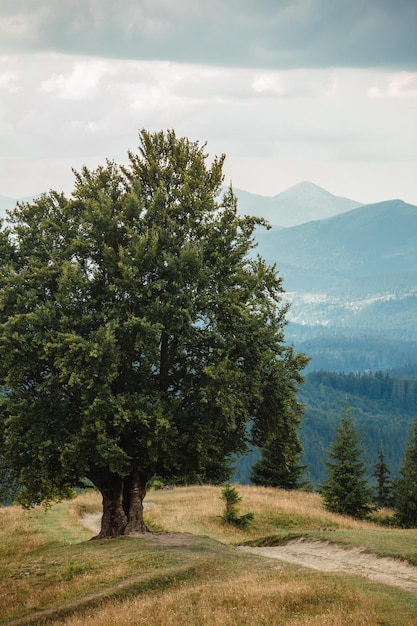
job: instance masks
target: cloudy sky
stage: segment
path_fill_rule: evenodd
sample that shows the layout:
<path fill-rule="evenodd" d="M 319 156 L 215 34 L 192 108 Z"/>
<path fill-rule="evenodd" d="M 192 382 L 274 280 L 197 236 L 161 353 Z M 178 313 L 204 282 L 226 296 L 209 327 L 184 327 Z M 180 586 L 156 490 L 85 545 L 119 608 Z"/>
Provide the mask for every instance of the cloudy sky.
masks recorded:
<path fill-rule="evenodd" d="M 226 153 L 226 183 L 261 195 L 274 195 L 303 180 L 310 180 L 331 192 L 368 203 L 397 197 L 417 205 L 417 1 L 407 0 L 65 0 L 0 0 L 0 194 L 17 198 L 53 189 L 70 192 L 74 183 L 71 168 L 79 169 L 84 163 L 93 168 L 108 158 L 125 163 L 127 150 L 136 150 L 138 129 L 156 130 L 173 128 L 179 136 L 206 142 L 209 154 Z"/>

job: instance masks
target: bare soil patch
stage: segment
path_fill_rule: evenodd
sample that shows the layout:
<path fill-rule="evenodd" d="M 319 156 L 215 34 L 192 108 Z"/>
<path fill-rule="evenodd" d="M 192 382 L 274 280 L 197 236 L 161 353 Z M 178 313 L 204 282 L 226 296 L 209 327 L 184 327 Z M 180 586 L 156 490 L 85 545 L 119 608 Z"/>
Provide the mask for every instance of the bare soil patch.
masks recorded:
<path fill-rule="evenodd" d="M 241 550 L 262 556 L 296 564 L 324 572 L 332 572 L 336 571 L 363 576 L 377 582 L 401 588 L 410 591 L 417 591 L 417 567 L 411 565 L 398 559 L 380 557 L 366 552 L 366 548 L 346 548 L 330 542 L 316 541 L 309 541 L 303 537 L 279 546 L 269 547 L 240 547 Z"/>
<path fill-rule="evenodd" d="M 95 513 L 86 513 L 81 517 L 80 521 L 83 526 L 92 532 L 97 534 L 100 530 L 101 521 L 102 513 L 99 512 Z"/>

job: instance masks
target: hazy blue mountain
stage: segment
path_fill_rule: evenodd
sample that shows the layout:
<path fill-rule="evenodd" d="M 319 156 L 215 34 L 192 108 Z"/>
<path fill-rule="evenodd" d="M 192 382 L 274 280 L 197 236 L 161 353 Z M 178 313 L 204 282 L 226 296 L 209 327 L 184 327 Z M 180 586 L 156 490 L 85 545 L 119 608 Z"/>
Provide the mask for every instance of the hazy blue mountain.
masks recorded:
<path fill-rule="evenodd" d="M 417 362 L 417 219 L 417 207 L 397 199 L 380 203 L 363 206 L 333 217 L 281 230 L 264 231 L 257 233 L 258 251 L 270 262 L 275 262 L 284 280 L 286 295 L 290 301 L 288 336 L 300 347 L 313 357 L 310 368 L 321 368 L 345 371 L 369 369 L 384 369 Z"/>
<path fill-rule="evenodd" d="M 370 276 L 387 272 L 402 272 L 417 268 L 417 207 L 397 199 L 376 204 L 366 205 L 327 219 L 314 221 L 290 228 L 259 233 L 258 239 L 262 254 L 268 259 L 277 261 L 280 267 L 284 264 L 296 270 L 301 270 L 310 274 L 321 273 L 347 279 Z"/>
<path fill-rule="evenodd" d="M 310 182 L 304 181 L 272 197 L 268 197 L 254 194 L 238 189 L 233 189 L 238 199 L 238 207 L 239 213 L 266 218 L 271 225 L 281 228 L 295 226 L 312 220 L 323 219 L 348 211 L 362 205 L 358 202 L 334 195 Z"/>
<path fill-rule="evenodd" d="M 6 196 L 0 195 L 0 217 L 5 217 L 6 213 L 6 210 L 11 209 L 16 205 L 16 199 L 11 198 Z"/>
<path fill-rule="evenodd" d="M 6 211 L 13 209 L 18 201 L 26 201 L 30 202 L 37 196 L 31 196 L 23 197 L 18 199 L 0 195 L 0 218 L 6 218 Z"/>

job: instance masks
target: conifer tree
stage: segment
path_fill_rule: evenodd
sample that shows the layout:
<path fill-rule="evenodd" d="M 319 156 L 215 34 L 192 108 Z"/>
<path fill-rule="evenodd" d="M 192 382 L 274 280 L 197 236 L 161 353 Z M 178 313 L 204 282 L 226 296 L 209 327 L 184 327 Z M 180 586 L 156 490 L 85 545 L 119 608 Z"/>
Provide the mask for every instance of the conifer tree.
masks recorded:
<path fill-rule="evenodd" d="M 413 427 L 411 439 L 406 448 L 404 459 L 400 471 L 400 478 L 396 481 L 395 496 L 395 505 L 396 517 L 399 524 L 406 528 L 412 528 L 417 527 L 417 420 L 415 420 Z"/>
<path fill-rule="evenodd" d="M 364 452 L 359 439 L 359 435 L 350 412 L 348 402 L 346 401 L 343 414 L 335 434 L 335 438 L 327 454 L 330 460 L 326 462 L 328 472 L 326 481 L 321 489 L 325 506 L 329 511 L 354 517 L 363 520 L 371 510 L 371 493 L 366 476 L 367 470 L 363 456 Z"/>
<path fill-rule="evenodd" d="M 306 467 L 300 464 L 300 459 L 303 450 L 302 445 L 297 433 L 294 430 L 290 441 L 285 441 L 283 437 L 277 436 L 272 438 L 261 450 L 261 458 L 253 465 L 251 475 L 252 484 L 275 487 L 285 489 L 295 489 L 301 486 L 300 479 Z"/>
<path fill-rule="evenodd" d="M 235 488 L 231 484 L 226 484 L 222 490 L 221 498 L 225 503 L 225 509 L 222 517 L 223 521 L 229 524 L 237 526 L 243 529 L 246 529 L 254 519 L 254 513 L 250 512 L 239 517 L 239 510 L 238 505 L 242 499 Z"/>
<path fill-rule="evenodd" d="M 390 477 L 390 471 L 385 461 L 382 443 L 381 442 L 378 458 L 378 462 L 375 464 L 373 476 L 377 481 L 376 490 L 373 501 L 377 507 L 391 507 L 393 503 L 392 492 L 393 491 L 392 484 Z"/>

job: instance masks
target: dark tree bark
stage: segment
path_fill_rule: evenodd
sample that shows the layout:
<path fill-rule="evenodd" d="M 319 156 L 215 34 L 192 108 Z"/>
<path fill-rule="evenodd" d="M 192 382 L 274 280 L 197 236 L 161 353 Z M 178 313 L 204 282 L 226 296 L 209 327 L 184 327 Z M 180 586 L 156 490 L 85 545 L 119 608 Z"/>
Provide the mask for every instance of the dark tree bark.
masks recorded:
<path fill-rule="evenodd" d="M 159 379 L 160 389 L 162 392 L 166 392 L 169 384 L 169 371 L 173 364 L 177 353 L 178 341 L 177 337 L 174 336 L 170 337 L 168 333 L 164 330 L 161 335 L 160 344 L 160 374 Z"/>
<path fill-rule="evenodd" d="M 102 495 L 103 514 L 101 521 L 101 530 L 96 538 L 115 538 L 124 534 L 128 520 L 123 505 L 123 490 L 124 482 L 122 478 L 114 476 L 105 480 L 94 481 Z"/>
<path fill-rule="evenodd" d="M 146 488 L 147 478 L 134 470 L 132 474 L 124 478 L 114 476 L 103 478 L 93 481 L 102 494 L 103 515 L 101 521 L 101 528 L 99 533 L 96 538 L 114 538 L 135 533 L 145 533 L 147 530 L 143 515 L 144 508 L 143 503 L 146 493 Z"/>
<path fill-rule="evenodd" d="M 136 471 L 128 478 L 131 480 L 125 481 L 125 493 L 128 489 L 128 500 L 125 499 L 125 511 L 127 514 L 128 521 L 123 534 L 144 533 L 147 531 L 143 516 L 143 501 L 146 494 L 146 478 Z"/>

